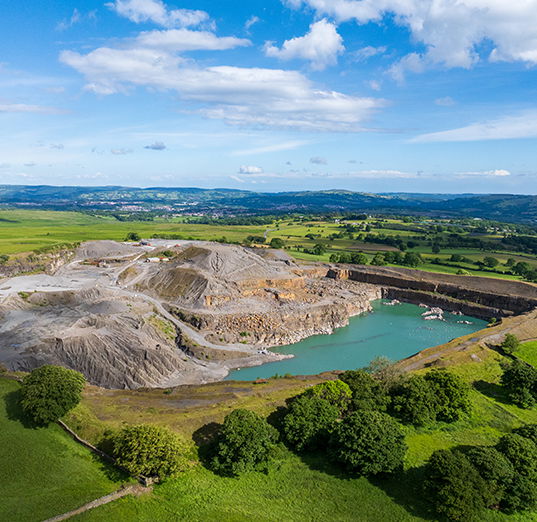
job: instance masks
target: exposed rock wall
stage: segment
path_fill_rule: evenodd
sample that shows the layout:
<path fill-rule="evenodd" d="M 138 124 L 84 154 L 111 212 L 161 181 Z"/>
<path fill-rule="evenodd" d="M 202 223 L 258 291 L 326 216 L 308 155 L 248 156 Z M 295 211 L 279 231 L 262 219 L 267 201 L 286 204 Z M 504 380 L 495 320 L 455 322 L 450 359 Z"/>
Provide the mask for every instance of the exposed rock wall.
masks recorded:
<path fill-rule="evenodd" d="M 57 270 L 74 259 L 75 255 L 75 251 L 70 249 L 64 249 L 56 252 L 43 254 L 34 254 L 24 257 L 19 257 L 10 261 L 6 264 L 0 266 L 0 279 L 6 277 L 13 277 L 23 273 L 36 272 L 44 272 L 48 274 L 52 274 Z"/>
<path fill-rule="evenodd" d="M 406 291 L 397 295 L 401 297 L 413 298 L 418 295 L 412 291 L 422 292 L 423 299 L 428 299 L 427 304 L 434 304 L 431 300 L 438 299 L 438 296 L 446 296 L 468 304 L 478 305 L 484 308 L 476 308 L 476 310 L 489 308 L 491 312 L 495 311 L 501 316 L 523 313 L 537 307 L 537 287 L 532 285 L 521 282 L 462 276 L 449 276 L 441 274 L 433 274 L 405 269 L 385 268 L 365 266 L 354 268 L 333 268 L 328 271 L 328 277 L 339 279 L 347 279 Z M 396 293 L 393 289 L 391 294 L 395 297 Z"/>

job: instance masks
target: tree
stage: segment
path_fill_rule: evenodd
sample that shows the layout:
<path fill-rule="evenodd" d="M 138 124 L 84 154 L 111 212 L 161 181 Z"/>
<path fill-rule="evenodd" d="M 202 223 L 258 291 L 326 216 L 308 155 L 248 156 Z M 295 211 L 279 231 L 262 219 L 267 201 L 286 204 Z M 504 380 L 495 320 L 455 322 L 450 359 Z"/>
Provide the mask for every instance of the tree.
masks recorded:
<path fill-rule="evenodd" d="M 345 372 L 340 376 L 340 380 L 346 383 L 350 388 L 352 395 L 350 406 L 351 410 L 370 410 L 385 411 L 390 400 L 389 396 L 385 392 L 378 381 L 371 375 L 364 370 L 350 370 Z"/>
<path fill-rule="evenodd" d="M 416 253 L 412 252 L 407 252 L 404 257 L 404 259 L 403 264 L 414 268 L 420 265 L 423 261 L 420 255 Z"/>
<path fill-rule="evenodd" d="M 517 405 L 523 408 L 530 408 L 534 406 L 536 402 L 537 390 L 537 370 L 526 363 L 518 360 L 514 360 L 505 367 L 501 379 L 501 384 L 505 387 L 512 402 Z"/>
<path fill-rule="evenodd" d="M 80 402 L 85 383 L 84 377 L 78 372 L 58 366 L 46 365 L 34 370 L 24 378 L 21 389 L 21 404 L 23 411 L 31 417 L 36 423 L 46 425 L 57 421 Z"/>
<path fill-rule="evenodd" d="M 226 475 L 238 475 L 243 472 L 257 470 L 266 470 L 275 450 L 278 439 L 278 433 L 276 429 L 254 412 L 246 409 L 236 409 L 226 416 L 222 427 L 217 437 L 216 452 L 212 464 L 213 470 Z"/>
<path fill-rule="evenodd" d="M 439 514 L 452 521 L 475 521 L 482 520 L 482 511 L 486 508 L 489 501 L 487 484 L 470 461 L 462 452 L 455 450 L 438 450 L 432 454 L 426 467 L 424 485 L 425 494 Z"/>
<path fill-rule="evenodd" d="M 139 234 L 135 232 L 129 232 L 126 237 L 125 240 L 126 241 L 130 241 L 137 242 L 141 240 L 141 238 Z"/>
<path fill-rule="evenodd" d="M 494 268 L 499 265 L 499 263 L 498 259 L 495 258 L 490 256 L 485 256 L 487 257 L 484 257 L 483 261 L 485 265 L 486 266 L 490 268 Z"/>
<path fill-rule="evenodd" d="M 485 481 L 487 485 L 487 493 L 484 498 L 486 499 L 487 507 L 498 506 L 503 499 L 507 488 L 514 476 L 515 472 L 513 465 L 507 458 L 494 447 L 486 446 L 475 446 L 470 448 L 463 452 Z"/>
<path fill-rule="evenodd" d="M 371 265 L 376 266 L 384 266 L 387 264 L 385 259 L 383 255 L 379 253 L 377 253 L 373 258 L 371 262 Z"/>
<path fill-rule="evenodd" d="M 434 243 L 432 246 L 432 252 L 433 254 L 437 254 L 440 253 L 440 247 L 438 243 Z"/>
<path fill-rule="evenodd" d="M 310 397 L 302 395 L 294 399 L 290 405 L 288 411 L 283 420 L 283 432 L 286 439 L 291 445 L 299 451 L 309 450 L 318 447 L 327 441 L 328 437 L 340 415 L 340 410 L 335 406 L 326 400 L 318 397 Z"/>
<path fill-rule="evenodd" d="M 429 371 L 425 376 L 425 380 L 431 385 L 433 394 L 435 398 L 436 412 L 437 419 L 447 422 L 453 422 L 459 419 L 462 414 L 469 412 L 471 404 L 469 398 L 470 388 L 461 378 L 445 369 L 437 369 Z"/>
<path fill-rule="evenodd" d="M 387 393 L 401 381 L 402 371 L 392 360 L 384 356 L 377 356 L 370 362 L 368 366 L 363 369 L 374 377 L 375 377 L 380 384 L 383 391 Z"/>
<path fill-rule="evenodd" d="M 351 263 L 361 265 L 365 265 L 368 263 L 368 259 L 366 255 L 362 253 L 352 253 L 351 256 Z"/>
<path fill-rule="evenodd" d="M 512 334 L 508 333 L 505 337 L 501 345 L 503 351 L 508 354 L 512 354 L 517 351 L 520 345 L 520 342 L 516 336 Z"/>
<path fill-rule="evenodd" d="M 331 436 L 330 444 L 335 458 L 348 468 L 362 475 L 375 475 L 381 473 L 392 473 L 402 468 L 407 447 L 404 440 L 404 434 L 400 426 L 395 420 L 385 413 L 373 411 L 357 411 L 346 417 L 338 424 Z"/>
<path fill-rule="evenodd" d="M 167 478 L 187 470 L 190 466 L 189 454 L 191 450 L 187 442 L 167 428 L 144 424 L 125 427 L 113 435 L 111 439 L 113 454 L 118 464 L 128 470 L 131 474 L 152 477 Z"/>
<path fill-rule="evenodd" d="M 322 255 L 326 253 L 326 247 L 322 244 L 315 244 L 312 250 L 313 254 L 318 256 Z"/>
<path fill-rule="evenodd" d="M 274 237 L 276 238 L 272 238 L 270 242 L 270 247 L 275 249 L 279 249 L 283 248 L 285 244 L 283 240 L 280 238 Z"/>
<path fill-rule="evenodd" d="M 420 375 L 413 375 L 392 390 L 392 410 L 394 414 L 404 422 L 420 426 L 430 424 L 436 420 L 438 408 L 437 400 L 430 382 Z"/>
<path fill-rule="evenodd" d="M 334 381 L 327 381 L 316 385 L 306 390 L 302 395 L 308 397 L 317 397 L 325 400 L 332 405 L 337 407 L 339 411 L 343 411 L 347 408 L 352 396 L 351 390 L 347 384 L 339 379 Z"/>
<path fill-rule="evenodd" d="M 537 445 L 537 424 L 528 424 L 514 429 L 512 433 L 514 433 L 531 440 Z"/>
<path fill-rule="evenodd" d="M 529 264 L 525 262 L 518 262 L 512 269 L 513 273 L 520 276 L 524 276 L 527 272 L 529 272 L 531 268 Z"/>

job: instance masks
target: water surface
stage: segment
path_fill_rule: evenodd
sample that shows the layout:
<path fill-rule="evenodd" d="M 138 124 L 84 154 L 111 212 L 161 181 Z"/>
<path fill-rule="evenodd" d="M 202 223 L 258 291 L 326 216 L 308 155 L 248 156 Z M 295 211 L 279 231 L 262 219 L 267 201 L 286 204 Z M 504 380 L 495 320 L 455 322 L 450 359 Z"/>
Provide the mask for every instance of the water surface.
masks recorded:
<path fill-rule="evenodd" d="M 395 361 L 412 355 L 426 348 L 445 343 L 455 338 L 472 333 L 485 327 L 487 322 L 467 316 L 458 316 L 448 313 L 444 314 L 445 321 L 432 320 L 426 321 L 421 317 L 424 309 L 415 305 L 404 303 L 394 306 L 385 306 L 382 301 L 376 301 L 372 304 L 373 312 L 351 318 L 348 326 L 338 329 L 332 335 L 317 335 L 291 345 L 273 348 L 272 351 L 285 354 L 295 354 L 294 358 L 238 370 L 231 372 L 227 379 L 240 380 L 251 380 L 285 374 L 300 375 L 317 374 L 325 371 L 355 369 L 365 366 L 377 356 L 385 356 Z M 473 324 L 461 324 L 456 321 L 469 321 Z"/>

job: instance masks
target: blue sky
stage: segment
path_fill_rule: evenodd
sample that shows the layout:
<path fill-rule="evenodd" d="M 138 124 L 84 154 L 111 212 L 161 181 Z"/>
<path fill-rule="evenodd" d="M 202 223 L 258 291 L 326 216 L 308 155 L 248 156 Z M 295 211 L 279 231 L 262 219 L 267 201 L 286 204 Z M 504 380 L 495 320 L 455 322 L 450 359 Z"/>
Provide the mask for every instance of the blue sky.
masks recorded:
<path fill-rule="evenodd" d="M 222 1 L 192 0 L 164 2 L 160 0 L 48 1 L 27 0 L 23 2 L 4 2 L 0 24 L 0 183 L 23 184 L 228 187 L 264 191 L 344 188 L 361 191 L 537 193 L 537 0 L 276 0 Z"/>

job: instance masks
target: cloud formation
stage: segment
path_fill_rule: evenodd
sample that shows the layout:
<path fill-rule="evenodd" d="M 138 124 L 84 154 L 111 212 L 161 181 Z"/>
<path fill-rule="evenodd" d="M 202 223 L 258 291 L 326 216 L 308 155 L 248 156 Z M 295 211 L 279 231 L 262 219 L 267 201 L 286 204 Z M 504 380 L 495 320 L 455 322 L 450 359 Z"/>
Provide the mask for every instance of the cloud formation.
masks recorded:
<path fill-rule="evenodd" d="M 327 165 L 328 163 L 327 159 L 323 157 L 318 157 L 311 157 L 310 159 L 310 163 L 318 165 Z"/>
<path fill-rule="evenodd" d="M 335 25 L 327 20 L 323 19 L 314 23 L 310 27 L 310 31 L 304 36 L 293 38 L 284 42 L 281 48 L 276 46 L 271 42 L 265 43 L 265 54 L 269 57 L 277 58 L 282 60 L 301 59 L 308 60 L 313 70 L 324 70 L 327 66 L 336 64 L 338 55 L 344 52 L 345 48 L 343 44 L 343 39 L 338 33 Z"/>
<path fill-rule="evenodd" d="M 105 5 L 114 11 L 119 15 L 126 18 L 135 23 L 151 22 L 164 27 L 186 27 L 197 26 L 209 20 L 209 15 L 205 11 L 185 9 L 168 9 L 162 0 L 116 0 Z"/>
<path fill-rule="evenodd" d="M 163 142 L 159 141 L 155 141 L 155 142 L 149 145 L 147 145 L 143 148 L 150 150 L 158 151 L 162 151 L 167 149 L 167 147 Z"/>
<path fill-rule="evenodd" d="M 394 15 L 396 23 L 409 29 L 415 41 L 424 45 L 426 50 L 410 58 L 405 57 L 391 73 L 399 80 L 406 70 L 418 72 L 429 64 L 440 64 L 444 66 L 470 68 L 481 59 L 476 47 L 483 42 L 492 42 L 492 50 L 485 58 L 491 61 L 519 61 L 537 65 L 537 0 L 517 0 L 510 2 L 503 0 L 437 0 L 433 1 L 419 0 L 283 0 L 287 5 L 295 9 L 306 6 L 315 10 L 318 16 L 331 16 L 338 22 L 355 21 L 360 24 L 381 23 L 385 16 Z"/>
<path fill-rule="evenodd" d="M 52 114 L 56 114 L 62 112 L 56 108 L 36 105 L 24 104 L 0 104 L 0 113 L 35 113 Z"/>
<path fill-rule="evenodd" d="M 537 137 L 537 111 L 529 111 L 524 113 L 512 116 L 508 116 L 488 121 L 474 123 L 466 126 L 454 129 L 424 134 L 418 136 L 409 141 L 418 143 L 441 142 L 461 142 L 509 139 L 532 138 Z"/>
<path fill-rule="evenodd" d="M 264 172 L 263 168 L 256 166 L 241 166 L 239 169 L 238 173 L 240 174 L 253 175 L 257 174 L 261 174 Z"/>

